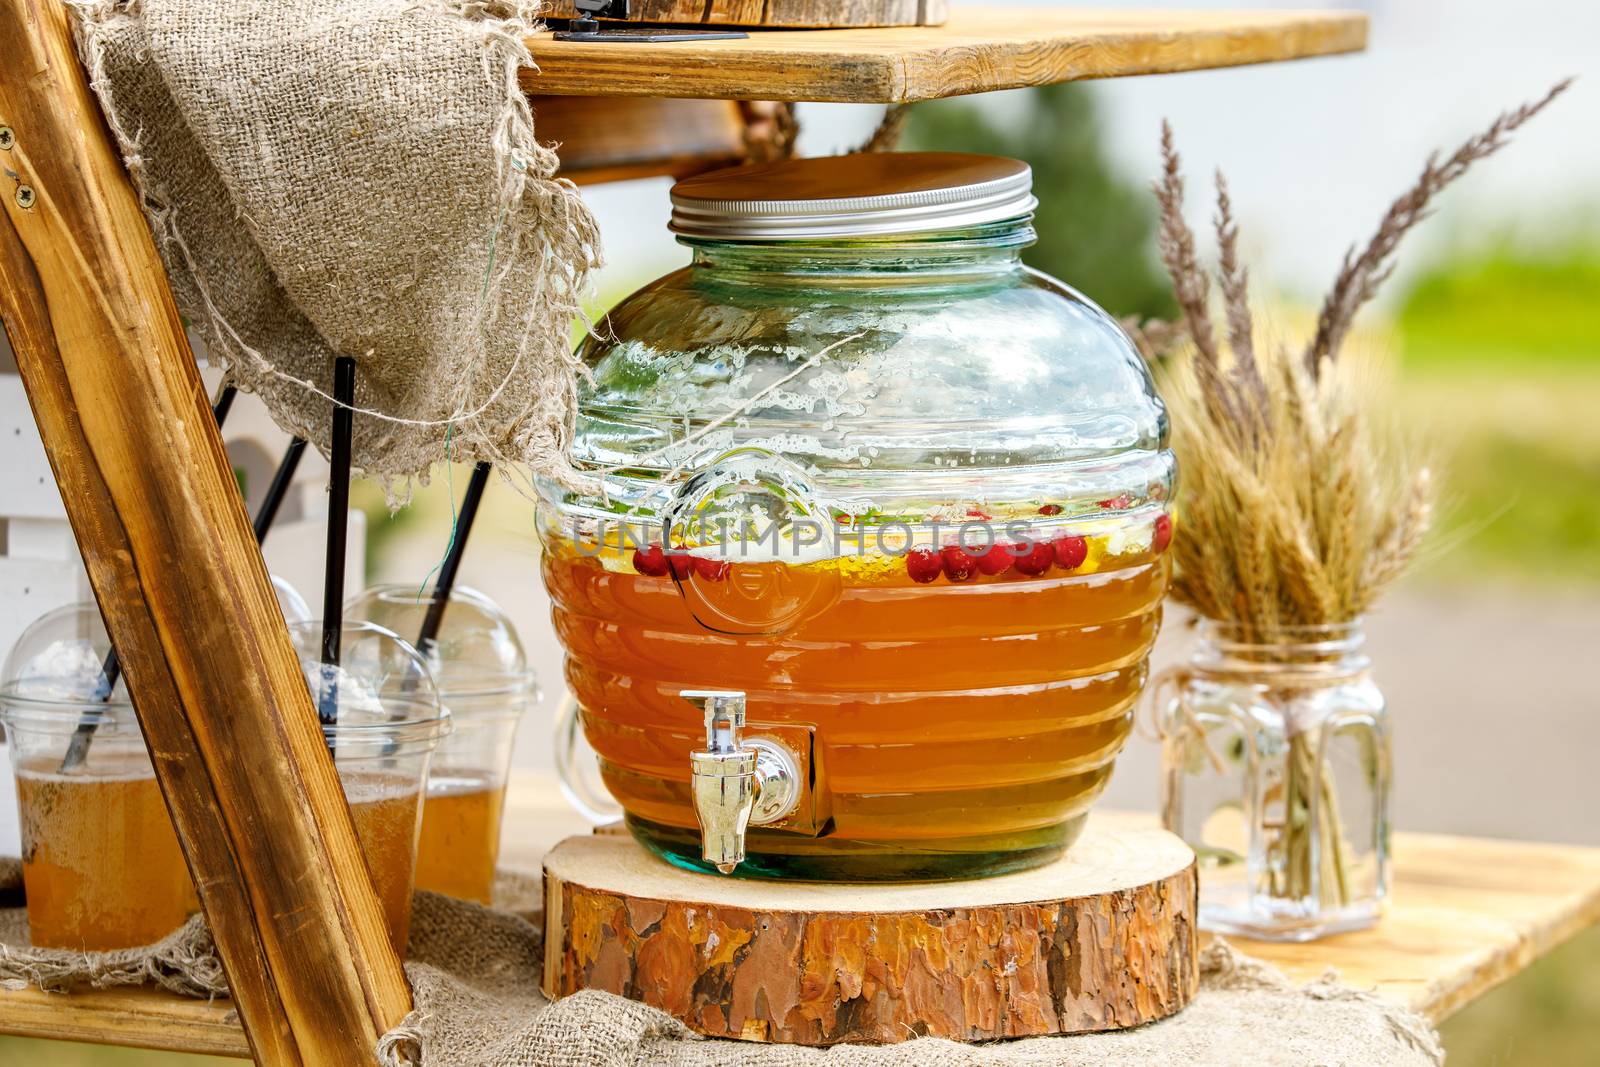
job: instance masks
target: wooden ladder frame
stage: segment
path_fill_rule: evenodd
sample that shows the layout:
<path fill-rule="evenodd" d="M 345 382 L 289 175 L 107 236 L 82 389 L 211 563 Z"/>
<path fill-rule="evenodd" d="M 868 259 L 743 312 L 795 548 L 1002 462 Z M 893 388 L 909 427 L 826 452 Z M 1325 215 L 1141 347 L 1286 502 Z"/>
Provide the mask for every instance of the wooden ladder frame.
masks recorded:
<path fill-rule="evenodd" d="M 410 1011 L 410 993 L 365 867 L 343 796 L 150 232 L 75 51 L 68 12 L 61 0 L 2 0 L 0 15 L 0 113 L 13 138 L 3 155 L 5 211 L 0 226 L 0 314 L 110 636 L 119 652 L 145 737 L 256 1061 L 274 1065 L 370 1064 L 377 1039 Z"/>
<path fill-rule="evenodd" d="M 78 59 L 64 0 L 0 0 L 0 245 L 0 314 L 110 636 L 119 651 L 150 753 L 256 1062 L 277 1066 L 373 1063 L 377 1039 L 410 1011 L 410 993 L 357 845 L 352 823 L 150 232 Z M 701 160 L 726 160 L 740 151 L 738 108 L 727 99 L 900 101 L 1081 78 L 1224 66 L 1359 50 L 1365 45 L 1365 17 L 1348 13 L 995 13 L 958 10 L 947 28 L 769 34 L 728 46 L 679 50 L 666 46 L 554 45 L 545 33 L 529 43 L 543 73 L 526 83 L 530 91 L 633 97 L 632 135 L 592 121 L 594 103 L 575 98 L 566 115 L 595 134 L 562 154 L 569 166 L 589 154 L 592 180 L 690 170 Z M 652 141 L 669 115 L 696 119 L 699 144 L 669 160 Z"/>

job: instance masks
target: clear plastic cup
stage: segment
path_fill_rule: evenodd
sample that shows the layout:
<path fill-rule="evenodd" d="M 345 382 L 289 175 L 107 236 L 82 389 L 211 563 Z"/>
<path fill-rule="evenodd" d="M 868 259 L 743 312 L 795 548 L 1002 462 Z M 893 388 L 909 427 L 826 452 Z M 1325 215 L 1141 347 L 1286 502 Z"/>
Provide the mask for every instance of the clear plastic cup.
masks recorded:
<path fill-rule="evenodd" d="M 289 631 L 299 654 L 350 811 L 354 827 L 397 952 L 403 954 L 408 939 L 422 805 L 430 760 L 438 743 L 451 733 L 451 716 L 439 704 L 437 690 L 423 659 L 413 646 L 390 631 L 366 621 L 346 621 L 341 628 L 339 666 L 322 664 L 323 627 L 320 621 L 292 624 Z"/>
<path fill-rule="evenodd" d="M 450 712 L 453 731 L 435 753 L 429 778 L 418 855 L 416 887 L 488 904 L 491 896 L 500 843 L 506 784 L 516 730 L 525 712 L 538 700 L 536 682 L 513 624 L 491 599 L 471 588 L 454 588 L 425 659 L 438 686 L 440 701 Z M 346 618 L 367 620 L 412 638 L 418 638 L 431 601 L 419 585 L 388 584 L 371 587 L 346 605 Z"/>
<path fill-rule="evenodd" d="M 104 669 L 111 647 L 96 604 L 81 603 L 54 609 L 22 632 L 0 671 L 0 719 L 5 725 L 17 791 L 30 936 L 36 946 L 82 950 L 109 950 L 151 944 L 181 925 L 200 906 L 124 684 L 108 688 Z"/>

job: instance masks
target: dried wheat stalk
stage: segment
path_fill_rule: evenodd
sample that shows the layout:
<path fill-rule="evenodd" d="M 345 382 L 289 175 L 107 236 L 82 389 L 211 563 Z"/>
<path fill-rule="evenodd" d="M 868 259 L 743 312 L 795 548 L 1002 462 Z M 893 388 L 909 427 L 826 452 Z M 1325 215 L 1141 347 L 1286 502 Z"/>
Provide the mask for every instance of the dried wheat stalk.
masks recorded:
<path fill-rule="evenodd" d="M 1137 315 L 1129 315 L 1121 318 L 1119 322 L 1145 360 L 1153 365 L 1181 346 L 1187 339 L 1187 333 L 1182 324 L 1156 319 L 1142 319 Z"/>
<path fill-rule="evenodd" d="M 793 102 L 743 101 L 738 105 L 744 122 L 744 144 L 747 163 L 764 163 L 792 158 L 795 153 L 800 127 Z"/>
<path fill-rule="evenodd" d="M 1184 181 L 1170 126 L 1162 125 L 1163 170 L 1154 190 L 1161 210 L 1160 249 L 1183 314 L 1188 341 L 1159 367 L 1184 484 L 1175 539 L 1174 595 L 1208 617 L 1238 623 L 1250 638 L 1269 641 L 1287 628 L 1347 622 L 1365 612 L 1414 557 L 1432 521 L 1435 483 L 1408 437 L 1383 417 L 1385 390 L 1380 363 L 1371 353 L 1345 354 L 1352 319 L 1392 271 L 1392 256 L 1402 236 L 1425 217 L 1432 199 L 1476 162 L 1502 148 L 1510 135 L 1568 87 L 1564 80 L 1538 101 L 1506 113 L 1443 162 L 1432 156 L 1417 183 L 1393 204 L 1366 249 L 1349 254 L 1322 308 L 1315 337 L 1304 353 L 1293 353 L 1283 344 L 1262 345 L 1255 336 L 1246 272 L 1238 256 L 1238 230 L 1225 181 L 1219 173 L 1215 227 L 1219 250 L 1218 285 L 1225 311 L 1226 348 L 1219 344 L 1210 311 L 1210 279 L 1199 263 L 1195 240 L 1183 216 Z M 1171 340 L 1156 324 L 1139 331 L 1141 350 L 1152 351 Z"/>
<path fill-rule="evenodd" d="M 1320 375 L 1322 360 L 1335 358 L 1358 310 L 1371 299 L 1393 270 L 1393 252 L 1405 234 L 1429 214 L 1429 204 L 1438 193 L 1466 173 L 1472 164 L 1495 153 L 1508 143 L 1509 136 L 1570 87 L 1571 77 L 1558 82 L 1541 99 L 1500 115 L 1485 131 L 1467 140 L 1441 164 L 1436 153 L 1429 157 L 1417 182 L 1392 204 L 1367 246 L 1358 254 L 1352 245 L 1319 314 L 1317 330 L 1303 357 L 1312 376 Z"/>
<path fill-rule="evenodd" d="M 902 138 L 910 110 L 911 104 L 895 104 L 887 107 L 871 135 L 853 151 L 860 152 L 877 152 L 894 151 Z"/>
<path fill-rule="evenodd" d="M 1174 294 L 1182 314 L 1193 349 L 1196 372 L 1207 385 L 1203 398 L 1217 423 L 1236 425 L 1232 391 L 1222 383 L 1221 358 L 1216 343 L 1209 312 L 1209 278 L 1199 263 L 1194 236 L 1183 216 L 1184 182 L 1170 124 L 1164 121 L 1162 131 L 1163 175 L 1155 190 L 1160 210 L 1159 249 L 1174 284 Z"/>

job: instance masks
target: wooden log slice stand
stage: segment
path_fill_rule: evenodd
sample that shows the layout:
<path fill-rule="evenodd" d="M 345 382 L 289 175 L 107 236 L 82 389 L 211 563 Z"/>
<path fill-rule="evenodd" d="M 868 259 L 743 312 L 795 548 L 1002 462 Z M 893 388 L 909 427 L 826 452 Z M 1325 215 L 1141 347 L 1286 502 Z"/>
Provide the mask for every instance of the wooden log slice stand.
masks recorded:
<path fill-rule="evenodd" d="M 706 1036 L 813 1045 L 887 1043 L 928 1035 L 966 1041 L 1123 1029 L 1162 1019 L 1188 1004 L 1197 988 L 1196 868 L 1193 852 L 1173 835 L 1157 829 L 1106 829 L 1093 822 L 1064 859 L 1031 871 L 960 882 L 905 884 L 825 884 L 759 881 L 689 873 L 655 858 L 625 835 L 567 838 L 545 857 L 545 994 L 555 999 L 584 989 L 601 989 L 657 1006 Z"/>

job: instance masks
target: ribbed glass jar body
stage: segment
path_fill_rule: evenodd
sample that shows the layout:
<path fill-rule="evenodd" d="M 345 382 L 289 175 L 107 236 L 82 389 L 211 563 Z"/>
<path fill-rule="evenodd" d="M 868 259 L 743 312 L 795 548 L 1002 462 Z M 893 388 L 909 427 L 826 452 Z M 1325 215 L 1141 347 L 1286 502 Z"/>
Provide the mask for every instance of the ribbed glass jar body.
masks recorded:
<path fill-rule="evenodd" d="M 735 244 L 696 241 L 694 263 L 627 297 L 580 352 L 593 377 L 582 389 L 573 457 L 600 490 L 542 485 L 543 568 L 585 733 L 636 837 L 674 862 L 703 869 L 688 753 L 706 745 L 700 713 L 679 695 L 685 689 L 739 690 L 748 696 L 747 730 L 793 752 L 803 785 L 799 805 L 779 823 L 750 827 L 741 875 L 830 879 L 962 878 L 1046 862 L 1072 841 L 1127 735 L 1168 578 L 1166 509 L 1174 474 L 1163 411 L 1143 363 L 1119 327 L 1081 294 L 1020 264 L 1019 251 L 1033 236 L 1026 218 L 931 236 Z"/>
<path fill-rule="evenodd" d="M 1202 863 L 1201 922 L 1208 929 L 1265 939 L 1301 941 L 1371 925 L 1379 917 L 1389 878 L 1390 729 L 1385 700 L 1371 678 L 1359 623 L 1291 628 L 1264 640 L 1234 624 L 1206 621 L 1192 660 L 1153 689 L 1163 740 L 1163 812 L 1166 825 L 1194 847 Z"/>

